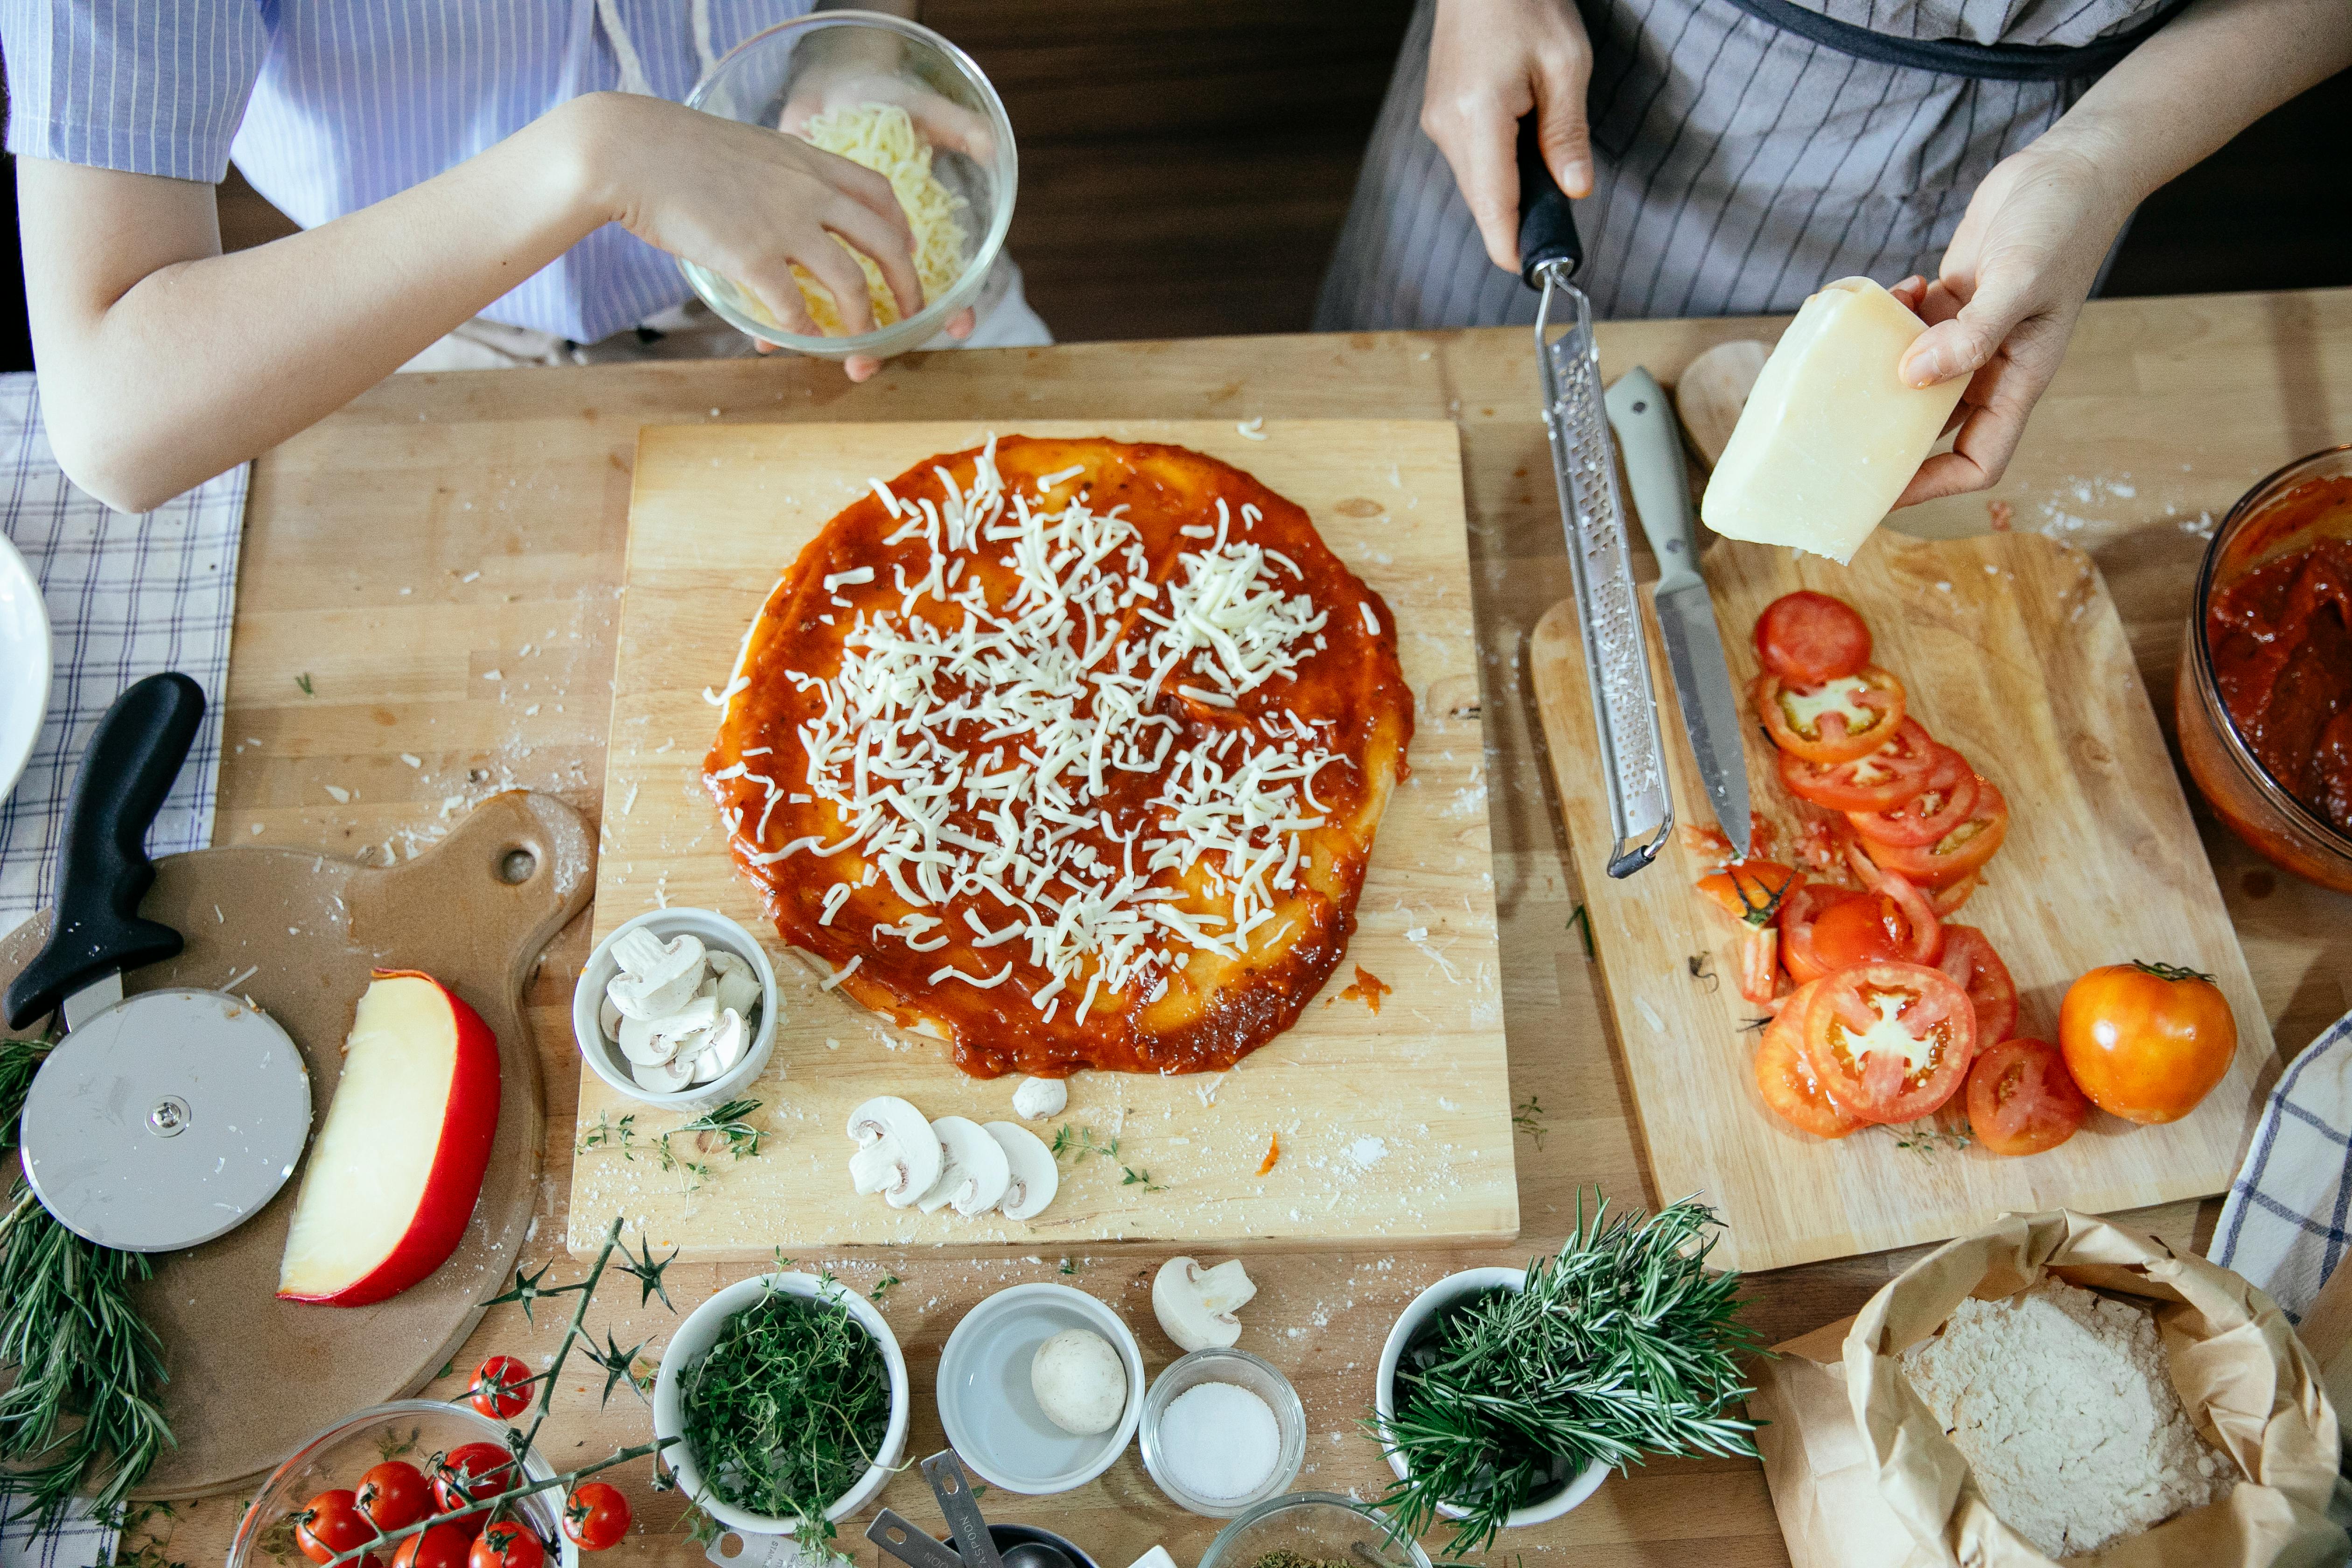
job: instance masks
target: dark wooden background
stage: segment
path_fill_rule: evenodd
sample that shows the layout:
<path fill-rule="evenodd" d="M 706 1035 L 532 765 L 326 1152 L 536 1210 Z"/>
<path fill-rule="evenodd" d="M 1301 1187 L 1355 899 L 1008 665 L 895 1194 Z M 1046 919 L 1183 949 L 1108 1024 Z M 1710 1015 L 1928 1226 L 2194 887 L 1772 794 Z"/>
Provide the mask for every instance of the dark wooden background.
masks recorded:
<path fill-rule="evenodd" d="M 1023 176 L 1011 242 L 1037 309 L 1063 342 L 1301 331 L 1352 188 L 1363 142 L 1382 96 L 1412 0 L 921 0 L 921 18 L 969 49 L 1000 88 L 1021 141 Z M 2343 74 L 2275 112 L 2146 204 L 2108 279 L 2108 295 L 2145 295 L 2352 284 L 2352 202 L 2347 201 L 2352 73 Z M 288 223 L 233 173 L 221 193 L 224 240 L 234 248 L 286 233 Z M 0 299 L 0 369 L 27 365 L 20 300 Z M 0 288 L 21 286 L 13 267 Z"/>

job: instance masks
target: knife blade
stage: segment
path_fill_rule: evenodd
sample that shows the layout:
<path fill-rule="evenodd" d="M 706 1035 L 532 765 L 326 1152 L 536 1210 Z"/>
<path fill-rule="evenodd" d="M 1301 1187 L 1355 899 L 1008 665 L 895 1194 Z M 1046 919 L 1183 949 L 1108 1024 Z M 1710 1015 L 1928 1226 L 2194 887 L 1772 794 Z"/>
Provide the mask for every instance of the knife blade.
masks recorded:
<path fill-rule="evenodd" d="M 1517 154 L 1524 205 L 1518 238 L 1524 283 L 1541 293 L 1535 331 L 1546 429 L 1552 455 L 1613 836 L 1607 868 L 1610 877 L 1623 878 L 1652 863 L 1670 835 L 1674 820 L 1643 629 L 1638 611 L 1622 501 L 1606 420 L 1589 299 L 1573 281 L 1583 258 L 1570 204 L 1540 158 L 1532 115 L 1520 122 Z M 1572 325 L 1557 340 L 1551 335 L 1562 307 L 1572 313 Z"/>
<path fill-rule="evenodd" d="M 1608 390 L 1604 403 L 1623 455 L 1636 513 L 1662 570 L 1654 600 L 1685 730 L 1701 779 L 1722 831 L 1742 859 L 1751 851 L 1751 823 L 1741 706 L 1734 688 L 1707 585 L 1695 565 L 1691 494 L 1675 414 L 1660 385 L 1645 368 L 1634 367 Z"/>

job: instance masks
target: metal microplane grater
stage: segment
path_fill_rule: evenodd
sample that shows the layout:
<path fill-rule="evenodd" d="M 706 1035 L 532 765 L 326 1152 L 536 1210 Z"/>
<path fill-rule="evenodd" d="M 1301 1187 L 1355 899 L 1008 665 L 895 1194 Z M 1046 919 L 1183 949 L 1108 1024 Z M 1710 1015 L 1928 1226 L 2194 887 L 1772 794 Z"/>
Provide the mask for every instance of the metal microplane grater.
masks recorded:
<path fill-rule="evenodd" d="M 1565 531 L 1613 836 L 1607 871 L 1622 879 L 1650 864 L 1671 836 L 1674 818 L 1645 638 L 1633 582 L 1625 509 L 1620 490 L 1587 295 L 1572 282 L 1583 258 L 1569 204 L 1537 152 L 1532 117 L 1521 122 L 1518 162 L 1523 201 L 1519 237 L 1523 281 L 1541 294 L 1535 331 L 1547 428 Z M 1556 340 L 1551 333 L 1568 310 L 1574 324 Z"/>

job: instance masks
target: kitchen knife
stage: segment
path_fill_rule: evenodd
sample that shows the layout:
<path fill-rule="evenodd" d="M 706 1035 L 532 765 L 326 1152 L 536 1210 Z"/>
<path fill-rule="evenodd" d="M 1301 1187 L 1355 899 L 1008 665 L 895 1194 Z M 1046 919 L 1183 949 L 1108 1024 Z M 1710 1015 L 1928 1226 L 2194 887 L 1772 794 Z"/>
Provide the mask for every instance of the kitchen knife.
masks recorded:
<path fill-rule="evenodd" d="M 112 1250 L 173 1251 L 219 1237 L 257 1212 L 290 1175 L 309 1134 L 310 1102 L 307 1069 L 299 1052 L 276 1022 L 226 991 L 163 987 L 124 997 L 123 973 L 178 954 L 180 933 L 137 912 L 156 875 L 143 850 L 143 839 L 185 756 L 205 710 L 202 690 L 184 674 L 152 675 L 125 689 L 101 719 L 79 773 L 58 857 L 56 915 L 47 943 L 5 991 L 6 1018 L 19 1031 L 55 1013 L 68 1030 L 37 1070 L 21 1115 L 20 1157 L 27 1181 L 44 1206 L 68 1229 Z"/>
<path fill-rule="evenodd" d="M 1541 295 L 1535 329 L 1543 406 L 1563 521 L 1612 829 L 1608 873 L 1621 879 L 1650 864 L 1667 841 L 1674 821 L 1643 631 L 1634 591 L 1623 507 L 1606 418 L 1589 299 L 1573 280 L 1584 259 L 1570 204 L 1540 156 L 1532 115 L 1519 123 L 1517 157 L 1523 206 L 1518 238 L 1522 281 Z M 1572 313 L 1573 325 L 1556 340 L 1550 334 L 1561 310 Z"/>
<path fill-rule="evenodd" d="M 1684 723 L 1701 778 L 1721 829 L 1741 858 L 1749 856 L 1751 826 L 1741 706 L 1732 683 L 1707 585 L 1696 566 L 1689 482 L 1675 413 L 1659 384 L 1645 368 L 1636 366 L 1611 386 L 1604 399 L 1610 424 L 1617 435 L 1640 523 L 1661 568 L 1654 596 L 1656 612 Z"/>

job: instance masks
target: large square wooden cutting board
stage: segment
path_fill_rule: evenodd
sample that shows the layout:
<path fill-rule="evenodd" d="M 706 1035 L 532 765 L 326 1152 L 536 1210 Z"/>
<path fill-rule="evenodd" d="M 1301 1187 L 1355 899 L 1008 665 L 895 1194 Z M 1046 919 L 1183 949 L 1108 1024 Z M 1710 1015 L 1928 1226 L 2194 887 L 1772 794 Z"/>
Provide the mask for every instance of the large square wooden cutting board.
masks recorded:
<path fill-rule="evenodd" d="M 716 908 L 764 939 L 782 981 L 783 1019 L 754 1119 L 770 1135 L 755 1158 L 715 1157 L 699 1183 L 664 1163 L 648 1141 L 683 1118 L 638 1106 L 583 1072 L 579 1126 L 614 1128 L 633 1112 L 632 1141 L 575 1152 L 569 1243 L 591 1250 L 615 1212 L 645 1225 L 654 1244 L 715 1259 L 862 1244 L 1031 1244 L 1043 1248 L 1097 1239 L 1412 1243 L 1514 1237 L 1517 1212 L 1458 435 L 1450 422 L 1297 421 L 1265 424 L 1261 441 L 1223 422 L 994 424 L 708 426 L 644 429 L 638 445 L 605 791 L 595 936 L 658 904 Z M 1390 604 L 1416 710 L 1410 779 L 1396 791 L 1378 833 L 1352 942 L 1338 973 L 1297 1025 L 1228 1073 L 1168 1078 L 1089 1071 L 1071 1079 L 1068 1110 L 1035 1130 L 1084 1129 L 1118 1152 L 1065 1161 L 1058 1200 L 1029 1225 L 894 1209 L 850 1190 L 846 1113 L 869 1095 L 903 1095 L 930 1115 L 1008 1120 L 1014 1079 L 978 1081 L 954 1068 L 940 1043 L 903 1032 L 817 984 L 815 973 L 775 939 L 752 887 L 736 873 L 699 771 L 718 719 L 703 690 L 726 685 L 744 629 L 800 548 L 873 479 L 980 443 L 992 432 L 1176 442 L 1235 464 L 1307 509 L 1328 544 Z M 1359 965 L 1391 988 L 1376 1015 L 1349 987 Z M 1281 1157 L 1258 1174 L 1277 1135 Z"/>

